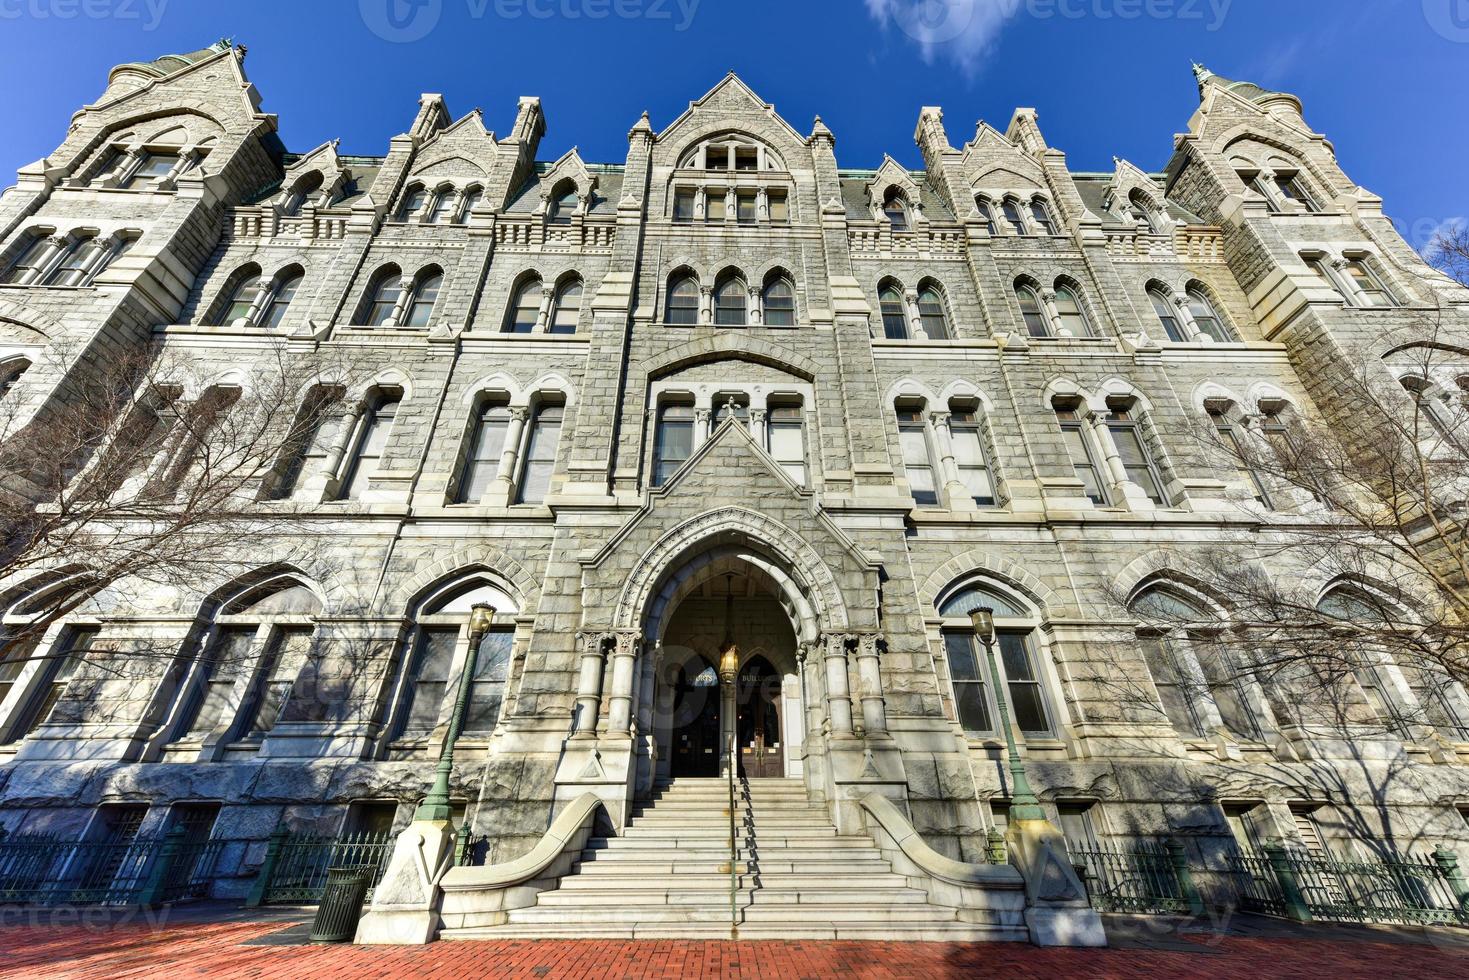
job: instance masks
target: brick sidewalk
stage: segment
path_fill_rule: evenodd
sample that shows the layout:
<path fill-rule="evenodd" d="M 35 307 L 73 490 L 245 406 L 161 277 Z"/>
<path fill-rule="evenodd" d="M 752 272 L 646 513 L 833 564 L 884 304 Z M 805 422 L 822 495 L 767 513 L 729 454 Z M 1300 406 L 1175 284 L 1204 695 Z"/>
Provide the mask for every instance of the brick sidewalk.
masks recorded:
<path fill-rule="evenodd" d="M 241 945 L 290 925 L 283 921 L 175 921 L 154 928 L 137 921 L 86 928 L 78 925 L 0 925 L 0 976 L 24 978 L 151 978 L 189 976 L 347 980 L 362 977 L 522 977 L 532 980 L 599 978 L 765 977 L 796 980 L 842 976 L 910 980 L 949 977 L 1003 976 L 1007 979 L 1072 977 L 1318 977 L 1345 978 L 1392 975 L 1420 978 L 1469 976 L 1469 942 L 1427 941 L 1422 934 L 1323 933 L 1321 938 L 1188 934 L 1138 940 L 1136 933 L 1121 939 L 1126 948 L 1102 950 L 1042 950 L 1019 944 L 918 944 L 843 942 L 516 941 L 444 943 L 412 948 Z"/>

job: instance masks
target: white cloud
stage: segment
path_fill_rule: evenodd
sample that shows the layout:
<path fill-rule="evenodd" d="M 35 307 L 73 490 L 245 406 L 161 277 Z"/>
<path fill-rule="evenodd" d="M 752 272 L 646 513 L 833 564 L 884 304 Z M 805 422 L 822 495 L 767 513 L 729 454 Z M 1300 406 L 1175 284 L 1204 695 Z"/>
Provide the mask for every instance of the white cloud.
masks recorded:
<path fill-rule="evenodd" d="M 1021 10 L 1021 0 L 864 0 L 869 14 L 881 24 L 892 24 L 918 44 L 923 61 L 931 64 L 940 57 L 950 59 L 968 74 L 975 73 L 983 56 L 988 53 L 1005 26 Z"/>

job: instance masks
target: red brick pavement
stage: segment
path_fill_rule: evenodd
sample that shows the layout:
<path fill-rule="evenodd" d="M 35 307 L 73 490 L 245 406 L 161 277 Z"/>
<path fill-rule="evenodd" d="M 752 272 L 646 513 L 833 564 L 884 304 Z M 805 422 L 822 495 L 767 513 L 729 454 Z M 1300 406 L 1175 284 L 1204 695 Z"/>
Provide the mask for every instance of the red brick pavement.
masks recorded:
<path fill-rule="evenodd" d="M 1224 977 L 1260 980 L 1269 977 L 1469 977 L 1469 945 L 1395 941 L 1365 935 L 1348 940 L 1194 935 L 1183 938 L 1200 945 L 1197 953 L 1151 949 L 1043 950 L 1019 944 L 971 944 L 851 942 L 559 941 L 446 942 L 424 947 L 283 946 L 241 945 L 241 941 L 283 929 L 285 922 L 174 922 L 155 929 L 135 921 L 88 928 L 84 925 L 0 924 L 0 976 L 23 978 L 168 978 L 191 976 L 344 980 L 351 978 L 450 977 L 456 980 L 487 976 L 550 980 L 603 977 L 672 980 L 693 977 L 764 977 L 792 980 L 837 977 L 907 980 L 954 977 L 1004 976 L 1006 980 L 1109 977 Z"/>

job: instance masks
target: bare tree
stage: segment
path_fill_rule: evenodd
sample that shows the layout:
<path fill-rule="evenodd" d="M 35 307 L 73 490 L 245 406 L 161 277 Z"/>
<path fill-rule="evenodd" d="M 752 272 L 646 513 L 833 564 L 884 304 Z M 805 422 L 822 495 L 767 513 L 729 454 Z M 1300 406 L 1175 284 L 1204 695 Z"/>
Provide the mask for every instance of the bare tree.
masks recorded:
<path fill-rule="evenodd" d="M 61 347 L 30 370 L 59 381 L 40 406 L 8 397 L 0 406 L 0 580 L 31 591 L 23 620 L 6 627 L 5 646 L 29 648 L 47 629 L 102 591 L 186 587 L 259 562 L 260 542 L 285 540 L 301 523 L 302 508 L 272 497 L 299 474 L 293 470 L 336 406 L 342 380 L 316 357 L 287 350 L 284 340 L 226 381 L 209 381 L 184 354 L 148 349 L 131 350 L 100 360 Z"/>

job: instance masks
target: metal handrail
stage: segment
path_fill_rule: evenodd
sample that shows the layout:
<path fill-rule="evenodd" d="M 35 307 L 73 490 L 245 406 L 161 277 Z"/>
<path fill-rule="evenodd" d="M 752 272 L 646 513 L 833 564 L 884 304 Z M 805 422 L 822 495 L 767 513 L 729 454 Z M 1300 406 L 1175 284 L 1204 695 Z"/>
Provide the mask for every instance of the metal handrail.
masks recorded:
<path fill-rule="evenodd" d="M 728 785 L 730 844 L 730 910 L 732 939 L 737 928 L 737 902 L 738 882 L 737 859 L 737 833 L 735 799 L 735 772 L 737 761 L 733 738 L 731 739 L 728 751 Z"/>

